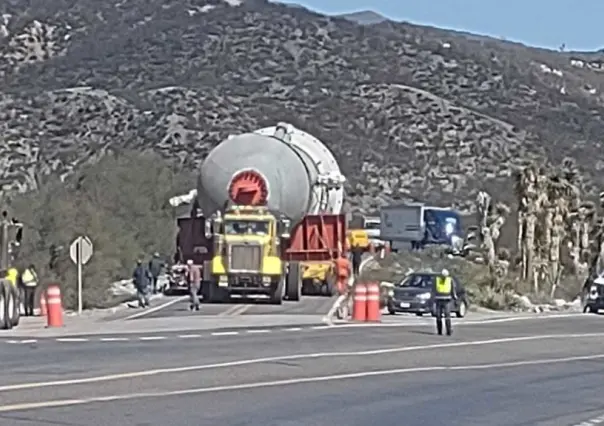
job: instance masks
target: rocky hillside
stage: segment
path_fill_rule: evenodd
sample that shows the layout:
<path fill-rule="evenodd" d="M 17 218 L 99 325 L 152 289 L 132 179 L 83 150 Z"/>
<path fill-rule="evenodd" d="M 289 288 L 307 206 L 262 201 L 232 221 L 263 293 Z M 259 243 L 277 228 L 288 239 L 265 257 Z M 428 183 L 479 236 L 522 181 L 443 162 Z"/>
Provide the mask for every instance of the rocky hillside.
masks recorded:
<path fill-rule="evenodd" d="M 468 207 L 481 186 L 511 197 L 509 177 L 513 168 L 531 159 L 557 162 L 567 156 L 577 158 L 591 188 L 603 185 L 604 154 L 601 143 L 604 132 L 604 75 L 598 67 L 599 55 L 575 59 L 567 54 L 527 48 L 519 45 L 401 23 L 386 22 L 366 27 L 342 18 L 326 17 L 303 9 L 256 0 L 106 0 L 0 1 L 0 164 L 0 184 L 3 192 L 33 188 L 52 170 L 64 175 L 98 158 L 111 146 L 155 150 L 187 167 L 196 167 L 210 148 L 227 135 L 286 120 L 315 134 L 335 152 L 350 180 L 348 191 L 353 205 L 366 211 L 392 199 L 416 198 Z"/>

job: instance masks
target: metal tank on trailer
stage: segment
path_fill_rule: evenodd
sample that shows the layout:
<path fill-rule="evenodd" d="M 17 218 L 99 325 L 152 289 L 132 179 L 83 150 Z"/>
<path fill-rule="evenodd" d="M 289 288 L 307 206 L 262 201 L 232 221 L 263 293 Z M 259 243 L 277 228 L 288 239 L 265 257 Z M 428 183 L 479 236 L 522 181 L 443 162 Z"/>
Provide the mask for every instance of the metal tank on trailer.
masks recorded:
<path fill-rule="evenodd" d="M 306 215 L 327 214 L 337 214 L 341 212 L 344 199 L 343 183 L 345 179 L 334 156 L 321 141 L 309 134 L 286 123 L 280 123 L 275 126 L 268 127 L 249 133 L 231 136 L 213 149 L 202 164 L 198 180 L 197 191 L 198 202 L 203 212 L 209 214 L 222 209 L 227 202 L 240 204 L 263 205 L 286 216 L 294 223 L 300 222 Z"/>

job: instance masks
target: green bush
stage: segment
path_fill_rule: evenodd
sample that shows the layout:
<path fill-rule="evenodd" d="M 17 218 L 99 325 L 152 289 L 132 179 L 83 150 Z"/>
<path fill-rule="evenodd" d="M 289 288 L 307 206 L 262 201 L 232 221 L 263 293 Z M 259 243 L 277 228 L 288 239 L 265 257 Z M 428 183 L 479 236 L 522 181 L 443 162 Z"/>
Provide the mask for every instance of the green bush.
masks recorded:
<path fill-rule="evenodd" d="M 93 257 L 83 270 L 83 303 L 85 308 L 103 307 L 114 302 L 108 290 L 111 282 L 131 276 L 133 266 L 137 257 L 144 256 L 147 260 L 150 254 L 157 251 L 167 258 L 173 253 L 175 229 L 173 208 L 167 203 L 170 197 L 187 191 L 195 184 L 192 173 L 185 172 L 155 154 L 135 152 L 112 152 L 103 157 L 98 163 L 82 168 L 81 172 L 63 182 L 55 176 L 44 179 L 37 191 L 18 196 L 10 202 L 10 213 L 25 224 L 23 247 L 19 259 L 19 265 L 33 263 L 38 269 L 43 283 L 58 282 L 61 286 L 66 306 L 72 309 L 77 303 L 77 271 L 69 256 L 69 245 L 78 235 L 87 235 L 95 245 Z M 51 255 L 54 247 L 56 256 Z"/>

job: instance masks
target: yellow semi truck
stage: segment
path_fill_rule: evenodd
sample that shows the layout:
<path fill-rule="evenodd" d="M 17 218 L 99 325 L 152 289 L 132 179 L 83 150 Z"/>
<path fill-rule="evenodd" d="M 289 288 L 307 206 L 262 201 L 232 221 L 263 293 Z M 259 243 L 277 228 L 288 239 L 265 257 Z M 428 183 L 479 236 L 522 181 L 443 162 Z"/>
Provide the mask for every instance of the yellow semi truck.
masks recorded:
<path fill-rule="evenodd" d="M 203 264 L 204 280 L 202 291 L 204 299 L 208 301 L 218 301 L 227 299 L 230 295 L 265 294 L 269 296 L 272 303 L 280 304 L 283 299 L 287 277 L 287 264 L 282 258 L 282 243 L 289 238 L 290 221 L 283 218 L 278 218 L 264 207 L 235 205 L 207 220 L 205 232 L 207 239 L 212 241 L 211 258 Z"/>

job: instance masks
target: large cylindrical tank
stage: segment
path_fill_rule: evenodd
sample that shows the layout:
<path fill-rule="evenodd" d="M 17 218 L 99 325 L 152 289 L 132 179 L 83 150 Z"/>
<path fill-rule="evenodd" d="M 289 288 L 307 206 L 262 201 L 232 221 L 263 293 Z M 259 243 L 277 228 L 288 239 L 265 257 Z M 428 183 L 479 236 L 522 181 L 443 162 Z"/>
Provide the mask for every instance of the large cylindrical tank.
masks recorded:
<path fill-rule="evenodd" d="M 295 223 L 308 214 L 330 213 L 337 214 L 341 212 L 344 195 L 343 184 L 345 180 L 333 155 L 323 143 L 309 134 L 285 122 L 278 125 L 261 129 L 254 132 L 231 136 L 213 149 L 202 163 L 197 186 L 197 198 L 201 208 L 206 216 L 222 208 L 230 201 L 236 204 L 265 205 L 270 209 L 285 215 Z"/>

